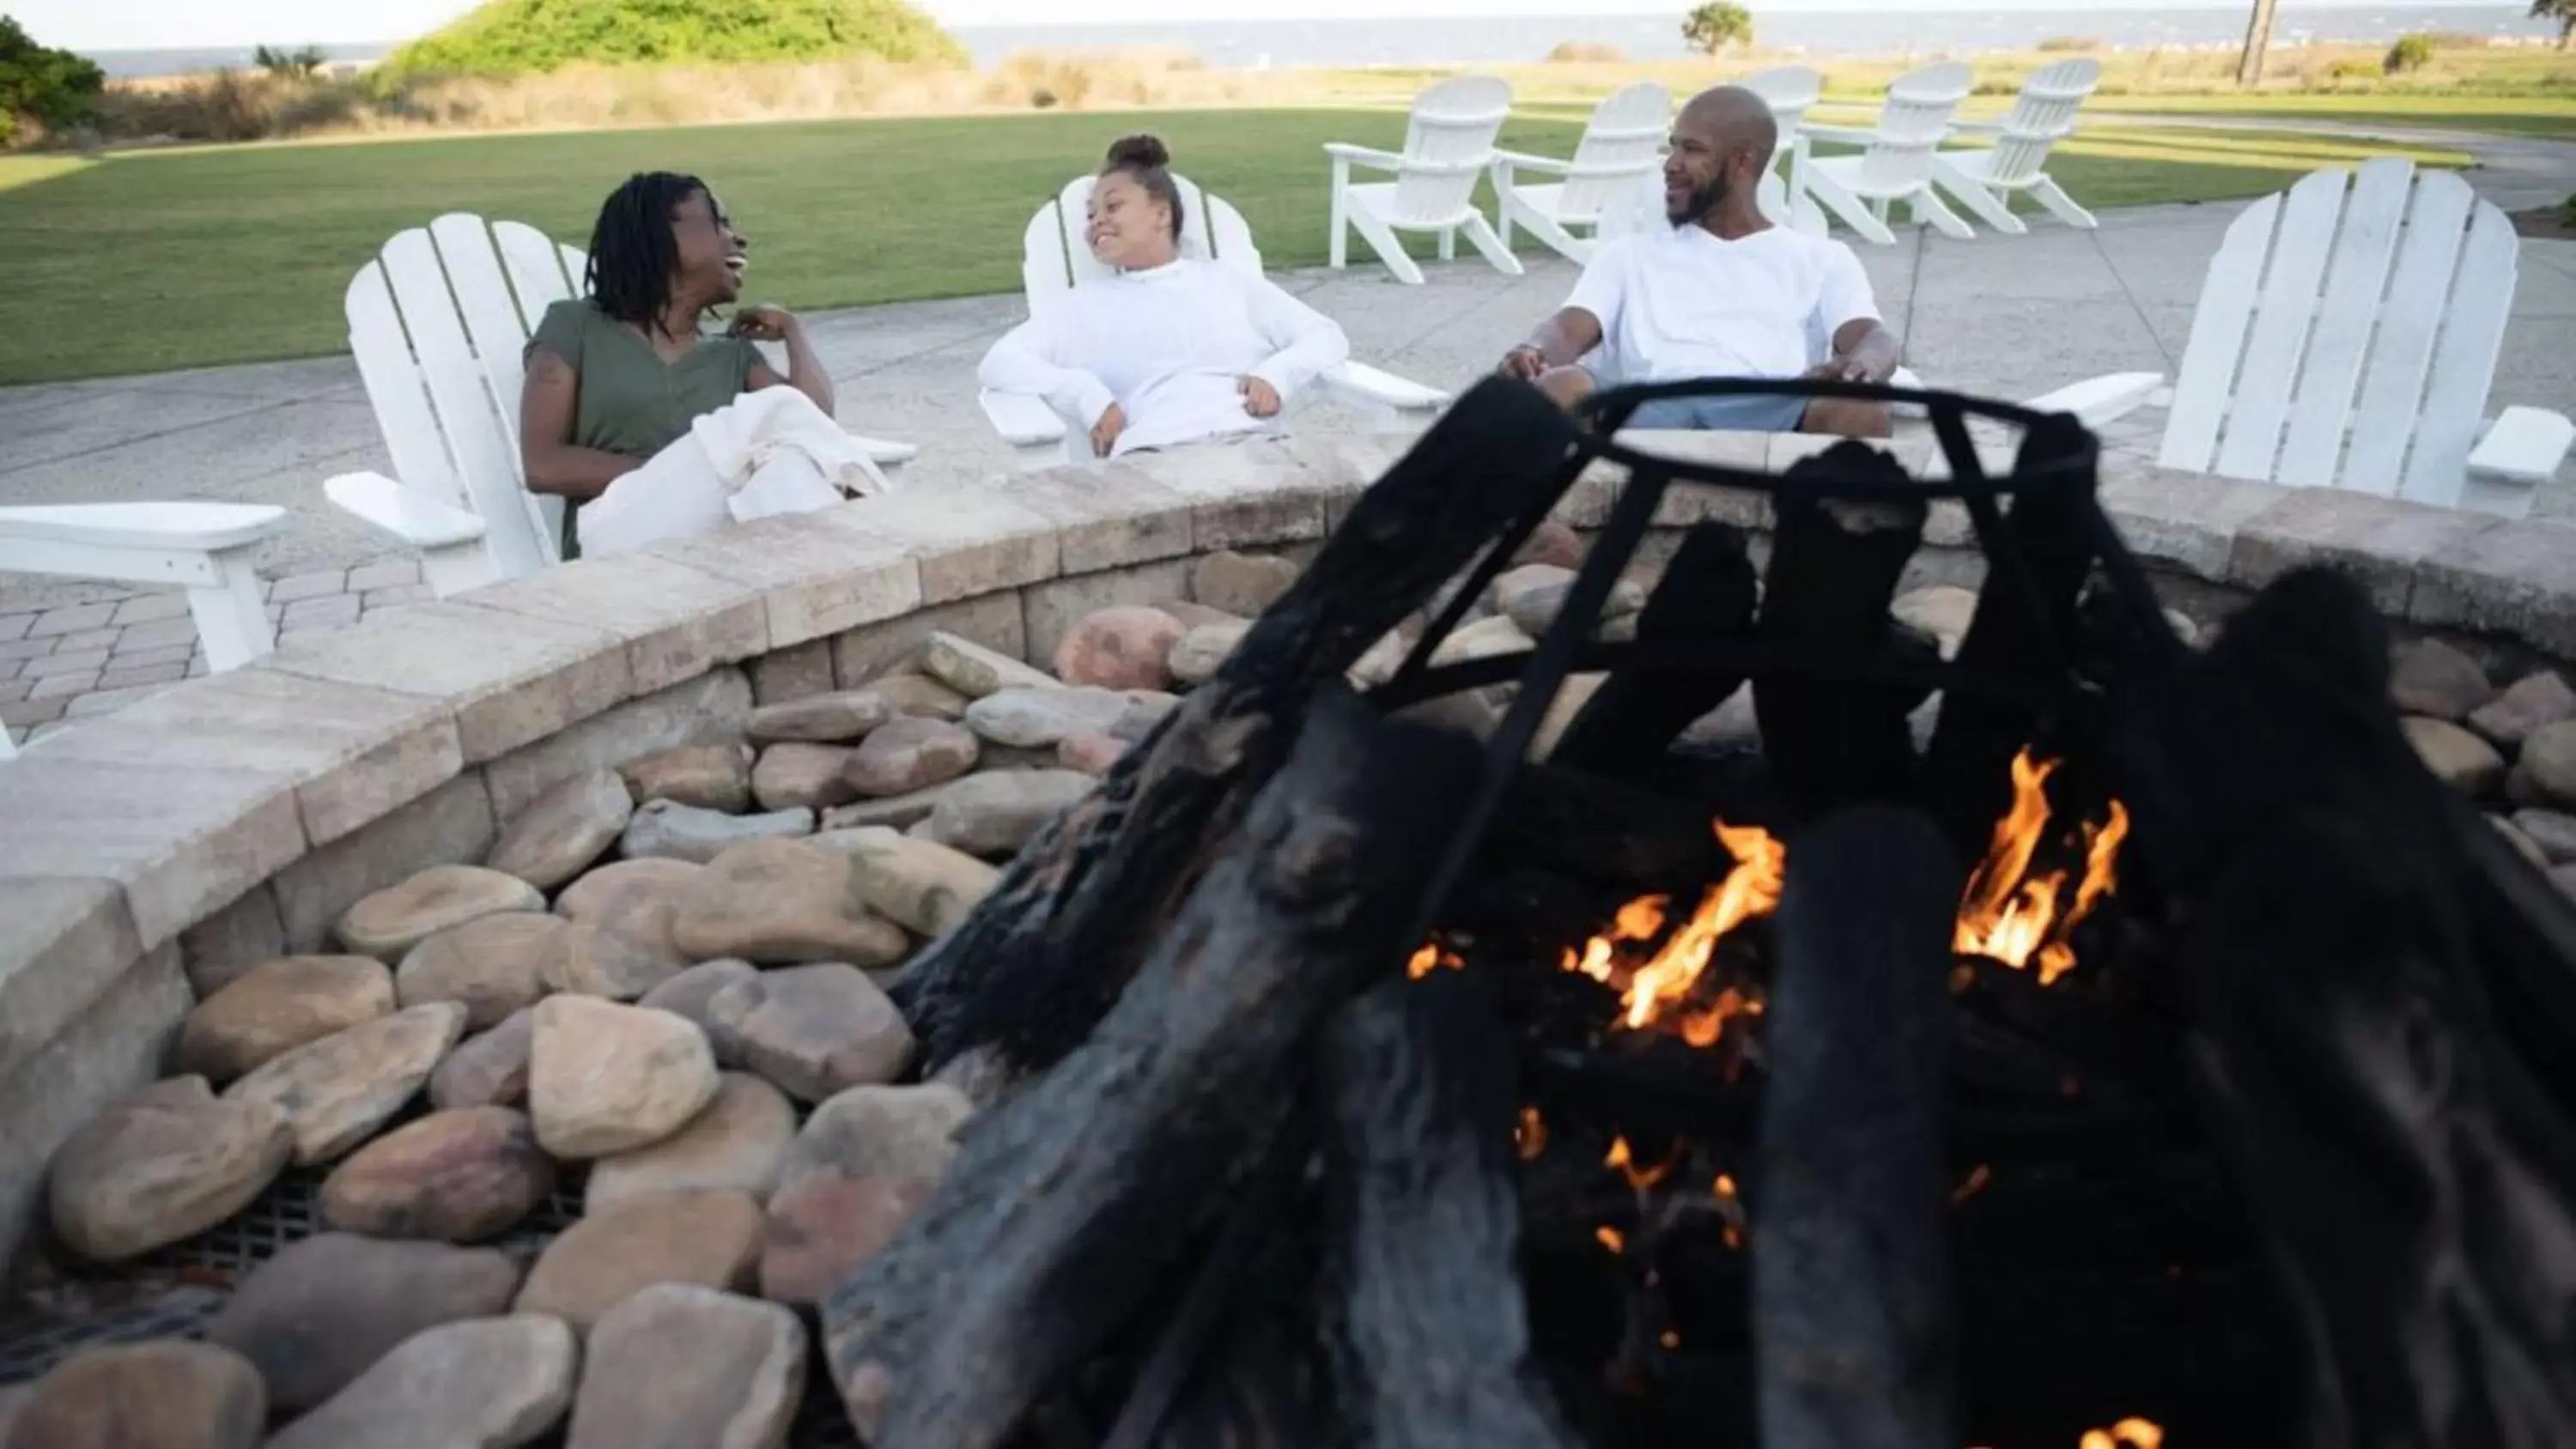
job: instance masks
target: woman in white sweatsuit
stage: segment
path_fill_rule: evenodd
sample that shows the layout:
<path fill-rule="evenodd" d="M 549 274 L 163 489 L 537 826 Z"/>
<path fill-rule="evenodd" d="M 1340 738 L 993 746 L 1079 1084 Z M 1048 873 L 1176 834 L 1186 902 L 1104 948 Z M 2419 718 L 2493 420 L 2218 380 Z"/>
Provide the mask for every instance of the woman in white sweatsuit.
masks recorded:
<path fill-rule="evenodd" d="M 1183 205 L 1161 140 L 1141 134 L 1114 143 L 1091 192 L 1087 239 L 1094 256 L 1115 271 L 1038 304 L 1032 317 L 994 344 L 979 366 L 979 381 L 987 389 L 1038 396 L 1089 433 L 1093 454 L 1103 457 L 1276 428 L 1282 409 L 1297 392 L 1349 356 L 1348 340 L 1336 324 L 1269 282 L 1208 261 L 1178 257 Z"/>

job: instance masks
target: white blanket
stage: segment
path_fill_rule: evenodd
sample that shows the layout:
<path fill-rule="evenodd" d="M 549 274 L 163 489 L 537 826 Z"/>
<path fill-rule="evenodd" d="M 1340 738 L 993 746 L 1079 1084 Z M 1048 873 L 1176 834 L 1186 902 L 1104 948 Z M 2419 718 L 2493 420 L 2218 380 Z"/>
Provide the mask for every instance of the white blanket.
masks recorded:
<path fill-rule="evenodd" d="M 825 507 L 849 497 L 877 496 L 890 491 L 887 480 L 853 437 L 795 388 L 780 386 L 753 392 L 696 419 L 688 433 L 580 509 L 579 538 L 585 557 L 631 551 L 662 540 L 704 535 L 732 523 Z"/>

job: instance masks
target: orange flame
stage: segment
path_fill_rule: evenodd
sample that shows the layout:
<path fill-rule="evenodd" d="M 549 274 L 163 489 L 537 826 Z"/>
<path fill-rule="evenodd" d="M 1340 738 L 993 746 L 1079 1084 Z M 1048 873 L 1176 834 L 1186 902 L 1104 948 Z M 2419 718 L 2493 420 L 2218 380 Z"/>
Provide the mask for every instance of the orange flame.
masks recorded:
<path fill-rule="evenodd" d="M 2129 1417 L 2119 1421 L 2107 1430 L 2099 1429 L 2088 1430 L 2080 1440 L 2081 1449 L 2161 1449 L 2164 1436 L 2161 1426 L 2152 1421 L 2138 1417 Z"/>
<path fill-rule="evenodd" d="M 1596 1228 L 1595 1239 L 1615 1255 L 1624 1252 L 1624 1237 L 1614 1228 L 1605 1225 Z"/>
<path fill-rule="evenodd" d="M 1454 952 L 1444 949 L 1435 942 L 1427 942 L 1412 954 L 1407 963 L 1407 979 L 1418 980 L 1429 975 L 1432 971 L 1443 967 L 1464 970 L 1464 960 Z"/>
<path fill-rule="evenodd" d="M 1521 1110 L 1513 1135 L 1518 1158 L 1523 1161 L 1532 1161 L 1544 1153 L 1547 1145 L 1547 1131 L 1543 1120 L 1535 1107 L 1524 1105 Z"/>
<path fill-rule="evenodd" d="M 2035 761 L 2026 747 L 2010 763 L 2015 799 L 1996 826 L 1988 854 L 1970 878 L 1954 933 L 1953 950 L 1961 954 L 1983 955 L 2021 969 L 2037 957 L 2040 984 L 2052 984 L 2073 969 L 2076 960 L 2068 939 L 2074 928 L 2116 884 L 2116 856 L 2128 830 L 2128 814 L 2119 801 L 2110 802 L 2107 821 L 2083 825 L 2086 865 L 2072 904 L 2061 912 L 2059 902 L 2068 878 L 2063 869 L 2030 876 L 2030 865 L 2044 841 L 2051 810 L 2044 790 L 2058 763 Z"/>
<path fill-rule="evenodd" d="M 1641 1168 L 1634 1164 L 1632 1151 L 1623 1136 L 1616 1136 L 1604 1161 L 1604 1166 L 1619 1170 L 1635 1191 L 1643 1193 L 1657 1185 L 1670 1171 L 1682 1153 L 1677 1148 L 1673 1156 L 1654 1166 Z"/>
<path fill-rule="evenodd" d="M 1649 959 L 1629 971 L 1622 995 L 1620 1025 L 1631 1030 L 1649 1026 L 1678 1006 L 1680 1034 L 1696 1048 L 1715 1044 L 1728 1017 L 1758 1012 L 1758 1005 L 1730 987 L 1707 1007 L 1686 1007 L 1691 990 L 1713 957 L 1719 939 L 1742 923 L 1777 908 L 1785 869 L 1785 846 L 1758 826 L 1733 827 L 1718 819 L 1712 829 L 1736 862 L 1725 878 L 1706 893 L 1697 909 Z M 1648 895 L 1623 904 L 1607 931 L 1564 953 L 1563 967 L 1613 985 L 1619 969 L 1618 946 L 1649 941 L 1664 928 L 1667 899 Z"/>

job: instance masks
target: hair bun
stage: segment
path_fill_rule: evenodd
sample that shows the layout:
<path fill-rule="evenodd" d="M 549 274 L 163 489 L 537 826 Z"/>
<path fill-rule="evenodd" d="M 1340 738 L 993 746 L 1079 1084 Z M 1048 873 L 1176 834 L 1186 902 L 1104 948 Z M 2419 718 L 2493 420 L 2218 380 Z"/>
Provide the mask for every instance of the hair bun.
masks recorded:
<path fill-rule="evenodd" d="M 1170 155 L 1164 141 L 1150 133 L 1127 136 L 1114 141 L 1107 153 L 1106 162 L 1112 166 L 1150 169 L 1169 165 Z"/>

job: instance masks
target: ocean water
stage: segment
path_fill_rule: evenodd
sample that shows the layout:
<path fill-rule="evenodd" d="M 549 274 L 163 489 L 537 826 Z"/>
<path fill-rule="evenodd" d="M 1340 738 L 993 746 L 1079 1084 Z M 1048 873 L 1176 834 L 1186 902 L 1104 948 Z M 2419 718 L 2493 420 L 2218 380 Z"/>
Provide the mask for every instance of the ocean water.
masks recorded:
<path fill-rule="evenodd" d="M 1187 49 L 1211 67 L 1234 69 L 1318 66 L 1391 66 L 1531 62 L 1568 40 L 1615 47 L 1635 60 L 1686 58 L 1675 13 L 1625 16 L 1532 16 L 1117 23 L 951 28 L 985 68 L 1020 52 L 1140 47 Z M 2243 39 L 2247 8 L 2237 0 L 2187 0 L 2181 5 L 2152 8 L 1835 9 L 1754 5 L 1758 37 L 1764 49 L 1799 49 L 1822 54 L 1885 54 L 2020 48 L 2053 36 L 2089 36 L 2119 47 L 2236 45 Z M 2308 39 L 2382 42 L 2404 33 L 2435 30 L 2510 37 L 2554 37 L 2552 24 L 2530 18 L 2525 5 L 2470 3 L 2289 5 L 2280 6 L 2274 43 L 2288 46 Z M 162 76 L 249 65 L 251 50 L 241 49 L 91 51 L 112 77 Z M 378 61 L 393 48 L 387 44 L 322 46 L 333 62 Z"/>

